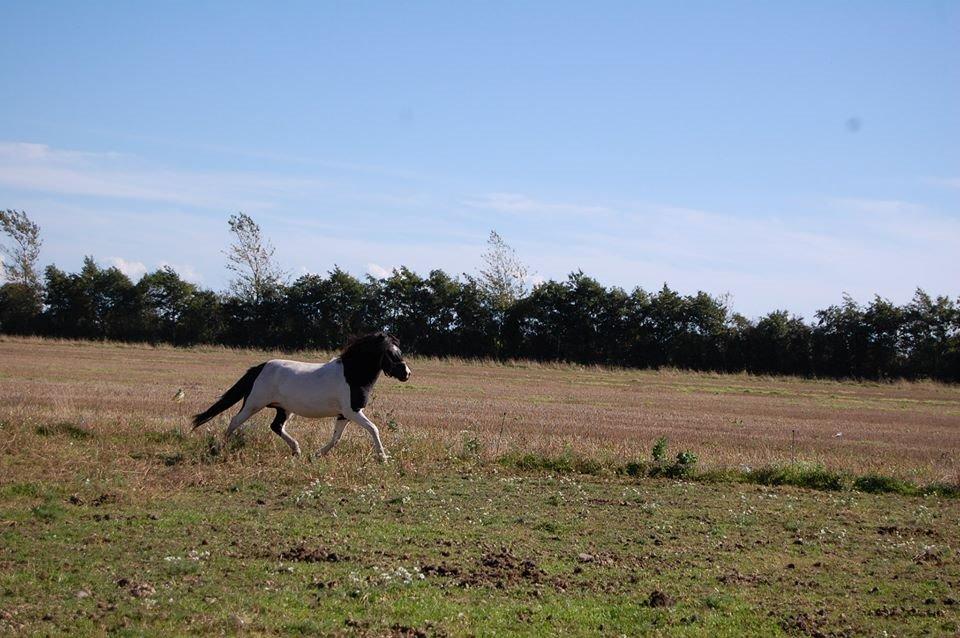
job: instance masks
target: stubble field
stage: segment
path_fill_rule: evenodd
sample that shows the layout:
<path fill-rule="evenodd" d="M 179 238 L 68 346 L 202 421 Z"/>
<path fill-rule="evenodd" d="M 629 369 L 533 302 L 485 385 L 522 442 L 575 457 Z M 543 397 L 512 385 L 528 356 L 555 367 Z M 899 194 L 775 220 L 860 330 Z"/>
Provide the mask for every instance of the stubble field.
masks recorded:
<path fill-rule="evenodd" d="M 227 446 L 218 439 L 226 419 L 181 437 L 189 414 L 206 407 L 247 368 L 275 354 L 204 347 L 193 350 L 3 338 L 0 346 L 0 630 L 13 633 L 477 635 L 551 633 L 653 635 L 951 635 L 958 630 L 960 503 L 959 499 L 646 478 L 617 473 L 626 463 L 648 460 L 655 439 L 667 436 L 670 451 L 691 450 L 698 456 L 697 472 L 814 463 L 846 475 L 881 474 L 923 484 L 957 484 L 960 468 L 960 388 L 928 383 L 869 384 L 543 365 L 410 360 L 414 375 L 407 385 L 382 378 L 367 413 L 379 426 L 392 463 L 377 465 L 365 434 L 352 425 L 329 458 L 311 458 L 330 436 L 332 422 L 294 419 L 289 428 L 306 455 L 294 460 L 260 415 L 243 439 Z M 544 463 L 545 472 L 516 467 L 523 458 L 579 460 L 579 464 Z M 326 361 L 330 353 L 297 353 L 298 358 Z M 182 405 L 171 400 L 178 387 L 187 395 Z"/>

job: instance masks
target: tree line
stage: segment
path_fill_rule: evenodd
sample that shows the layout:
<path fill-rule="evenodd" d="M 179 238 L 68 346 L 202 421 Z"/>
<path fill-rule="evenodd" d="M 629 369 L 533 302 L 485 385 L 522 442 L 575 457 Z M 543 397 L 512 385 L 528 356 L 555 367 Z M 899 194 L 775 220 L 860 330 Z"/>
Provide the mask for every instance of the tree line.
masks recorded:
<path fill-rule="evenodd" d="M 645 368 L 674 367 L 693 370 L 864 379 L 925 378 L 960 382 L 960 301 L 944 296 L 933 297 L 918 289 L 911 301 L 900 306 L 878 296 L 864 306 L 846 295 L 840 303 L 817 312 L 812 323 L 779 309 L 754 321 L 730 310 L 726 299 L 703 292 L 685 296 L 665 286 L 656 292 L 608 287 L 578 270 L 561 281 L 548 280 L 528 289 L 523 264 L 496 233 L 492 233 L 480 274 L 453 276 L 437 269 L 424 276 L 401 266 L 387 278 L 358 278 L 335 266 L 327 275 L 307 274 L 292 280 L 272 262 L 273 250 L 251 218 L 242 214 L 230 217 L 234 242 L 226 253 L 228 265 L 236 276 L 227 292 L 214 292 L 186 281 L 170 266 L 145 274 L 136 283 L 115 267 L 103 267 L 87 256 L 79 272 L 69 273 L 50 265 L 39 275 L 35 266 L 39 248 L 39 229 L 18 211 L 0 211 L 1 228 L 11 239 L 4 258 L 5 283 L 0 288 L 0 333 L 184 345 L 215 344 L 296 350 L 341 348 L 351 335 L 385 329 L 398 337 L 407 352 L 433 356 L 575 362 Z"/>

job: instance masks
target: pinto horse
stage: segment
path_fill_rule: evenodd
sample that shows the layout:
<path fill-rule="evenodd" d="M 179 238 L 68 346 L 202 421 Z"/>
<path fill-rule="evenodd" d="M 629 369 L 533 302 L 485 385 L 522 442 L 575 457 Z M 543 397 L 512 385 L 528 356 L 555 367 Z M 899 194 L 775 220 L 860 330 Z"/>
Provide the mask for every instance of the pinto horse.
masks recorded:
<path fill-rule="evenodd" d="M 373 387 L 381 372 L 405 383 L 412 374 L 404 360 L 396 337 L 383 333 L 375 333 L 353 339 L 339 356 L 324 364 L 318 364 L 276 359 L 252 367 L 207 410 L 193 417 L 194 430 L 243 399 L 242 408 L 231 420 L 226 432 L 227 437 L 234 434 L 248 418 L 266 407 L 277 411 L 270 428 L 285 441 L 295 457 L 300 454 L 299 444 L 284 428 L 291 415 L 296 414 L 309 418 L 336 417 L 332 439 L 320 452 L 324 456 L 337 444 L 348 421 L 353 421 L 369 433 L 379 459 L 384 462 L 388 457 L 381 442 L 377 426 L 363 413 Z"/>

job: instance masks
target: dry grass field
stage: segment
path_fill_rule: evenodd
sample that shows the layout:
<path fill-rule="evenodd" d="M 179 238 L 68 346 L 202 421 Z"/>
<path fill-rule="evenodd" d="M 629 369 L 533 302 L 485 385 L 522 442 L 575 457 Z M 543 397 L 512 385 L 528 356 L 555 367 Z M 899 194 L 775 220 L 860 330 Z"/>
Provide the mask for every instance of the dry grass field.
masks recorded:
<path fill-rule="evenodd" d="M 698 454 L 701 468 L 755 466 L 797 460 L 820 463 L 832 469 L 858 474 L 881 473 L 927 482 L 957 482 L 960 477 L 960 388 L 932 383 L 862 383 L 664 371 L 619 370 L 522 362 L 508 364 L 412 359 L 413 378 L 405 385 L 384 377 L 378 384 L 368 414 L 379 424 L 386 448 L 412 471 L 427 471 L 431 461 L 443 461 L 469 441 L 482 460 L 513 451 L 559 454 L 566 450 L 593 458 L 621 461 L 647 456 L 656 437 L 667 436 L 673 449 L 689 449 Z M 188 416 L 207 407 L 252 364 L 283 354 L 214 348 L 186 349 L 4 338 L 0 343 L 0 420 L 11 423 L 70 423 L 104 435 L 95 455 L 74 459 L 93 471 L 98 467 L 166 481 L 190 480 L 175 468 L 157 477 L 149 459 L 132 458 L 125 444 L 112 449 L 109 434 L 141 435 L 147 453 L 149 437 L 186 424 Z M 49 450 L 28 429 L 0 443 L 22 472 L 48 472 Z M 268 410 L 254 418 L 255 454 L 274 463 L 286 458 L 287 447 L 265 427 L 273 413 Z M 332 421 L 295 419 L 288 427 L 307 453 L 320 449 L 332 431 Z M 369 441 L 359 428 L 349 426 L 337 455 L 354 454 L 357 462 L 368 462 Z M 297 353 L 294 357 L 325 361 L 331 353 Z M 220 433 L 232 411 L 205 428 Z M 181 386 L 187 395 L 182 406 L 170 400 Z"/>
<path fill-rule="evenodd" d="M 412 381 L 380 380 L 369 412 L 394 459 L 387 465 L 376 464 L 367 436 L 352 425 L 329 458 L 312 458 L 330 435 L 332 422 L 295 419 L 290 426 L 305 454 L 296 460 L 259 414 L 249 433 L 228 445 L 221 442 L 226 415 L 195 434 L 185 432 L 189 415 L 207 406 L 250 365 L 279 354 L 211 348 L 188 349 L 0 338 L 0 635 L 340 635 L 395 636 L 459 635 L 862 636 L 953 635 L 960 629 L 960 499 L 647 478 L 616 473 L 626 462 L 649 459 L 654 440 L 665 435 L 672 454 L 687 448 L 699 455 L 698 471 L 812 462 L 852 476 L 877 473 L 923 483 L 957 484 L 960 465 L 960 388 L 928 383 L 880 384 L 587 368 L 565 365 L 507 364 L 411 359 Z M 589 474 L 527 470 L 510 460 L 525 454 L 544 459 L 570 456 L 595 462 Z M 295 357 L 326 360 L 330 353 L 296 353 Z M 182 405 L 171 400 L 180 387 L 187 395 Z"/>

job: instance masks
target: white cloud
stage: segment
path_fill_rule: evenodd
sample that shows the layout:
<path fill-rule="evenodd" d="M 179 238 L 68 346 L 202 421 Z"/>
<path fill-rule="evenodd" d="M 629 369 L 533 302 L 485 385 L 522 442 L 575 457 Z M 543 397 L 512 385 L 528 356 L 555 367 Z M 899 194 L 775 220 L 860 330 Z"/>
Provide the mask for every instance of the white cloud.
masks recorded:
<path fill-rule="evenodd" d="M 896 200 L 851 199 L 830 199 L 831 207 L 845 216 L 839 222 L 846 222 L 849 231 L 858 228 L 865 243 L 873 244 L 876 240 L 900 243 L 911 241 L 934 245 L 948 243 L 955 245 L 960 241 L 960 221 L 954 217 L 940 214 L 921 204 Z"/>
<path fill-rule="evenodd" d="M 607 206 L 586 205 L 567 203 L 544 202 L 518 193 L 491 193 L 468 199 L 463 203 L 469 207 L 506 213 L 524 215 L 528 214 L 539 215 L 550 214 L 577 215 L 588 215 L 607 214 L 613 211 Z"/>
<path fill-rule="evenodd" d="M 132 280 L 137 282 L 147 271 L 147 267 L 142 262 L 136 261 L 129 261 L 119 257 L 109 257 L 107 261 L 111 266 L 115 267 Z"/>
<path fill-rule="evenodd" d="M 288 177 L 249 172 L 187 172 L 144 166 L 134 157 L 115 153 L 94 153 L 57 149 L 41 144 L 14 142 L 0 142 L 0 186 L 38 192 L 169 203 L 221 210 L 239 210 L 254 211 L 272 208 L 293 193 L 299 196 L 323 190 L 328 184 L 320 179 Z"/>
<path fill-rule="evenodd" d="M 385 268 L 375 263 L 368 263 L 366 269 L 366 273 L 378 279 L 384 279 L 390 277 L 394 271 L 394 267 Z"/>
<path fill-rule="evenodd" d="M 932 177 L 924 180 L 926 183 L 937 186 L 954 189 L 960 189 L 960 177 Z"/>
<path fill-rule="evenodd" d="M 66 165 L 89 164 L 96 161 L 120 159 L 125 156 L 121 153 L 111 152 L 101 153 L 70 150 L 56 149 L 44 144 L 21 142 L 8 142 L 0 141 L 0 160 L 13 160 L 25 162 L 44 162 L 50 164 Z"/>
<path fill-rule="evenodd" d="M 549 278 L 561 278 L 578 267 L 605 284 L 656 290 L 665 282 L 686 295 L 702 289 L 713 294 L 736 293 L 736 310 L 754 316 L 780 307 L 812 317 L 813 311 L 839 301 L 844 290 L 865 301 L 880 293 L 901 304 L 909 299 L 917 285 L 936 292 L 953 293 L 960 270 L 953 254 L 960 243 L 960 219 L 934 212 L 917 203 L 895 200 L 840 198 L 830 200 L 818 209 L 791 215 L 767 216 L 734 214 L 641 203 L 621 208 L 600 204 L 582 208 L 611 211 L 587 225 L 554 224 L 541 233 L 537 243 L 526 242 L 520 250 L 522 258 Z"/>
<path fill-rule="evenodd" d="M 919 204 L 897 200 L 886 200 L 855 198 L 835 198 L 828 201 L 832 207 L 840 211 L 882 215 L 913 215 L 927 212 L 927 208 Z"/>
<path fill-rule="evenodd" d="M 193 266 L 184 264 L 176 264 L 165 261 L 161 261 L 159 265 L 160 268 L 168 267 L 172 269 L 184 280 L 196 284 L 201 284 L 203 280 L 202 276 Z"/>

